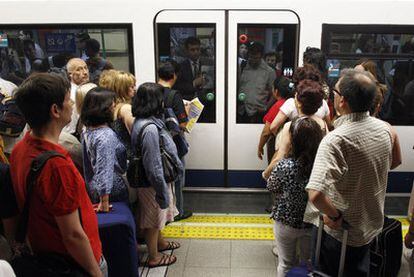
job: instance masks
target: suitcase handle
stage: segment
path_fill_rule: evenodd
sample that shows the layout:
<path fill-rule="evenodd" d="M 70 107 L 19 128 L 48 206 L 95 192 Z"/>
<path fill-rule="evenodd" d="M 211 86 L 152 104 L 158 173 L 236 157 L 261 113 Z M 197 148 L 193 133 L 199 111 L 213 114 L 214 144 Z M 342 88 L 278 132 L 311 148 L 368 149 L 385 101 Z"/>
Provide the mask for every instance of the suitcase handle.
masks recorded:
<path fill-rule="evenodd" d="M 341 226 L 344 231 L 343 234 L 341 250 L 340 263 L 338 273 L 338 277 L 342 277 L 344 269 L 346 253 L 346 249 L 350 225 L 347 221 L 343 220 Z M 321 213 L 319 216 L 319 225 L 318 230 L 316 247 L 315 254 L 315 267 L 319 267 L 320 254 L 322 239 L 323 230 L 324 226 L 323 216 Z"/>

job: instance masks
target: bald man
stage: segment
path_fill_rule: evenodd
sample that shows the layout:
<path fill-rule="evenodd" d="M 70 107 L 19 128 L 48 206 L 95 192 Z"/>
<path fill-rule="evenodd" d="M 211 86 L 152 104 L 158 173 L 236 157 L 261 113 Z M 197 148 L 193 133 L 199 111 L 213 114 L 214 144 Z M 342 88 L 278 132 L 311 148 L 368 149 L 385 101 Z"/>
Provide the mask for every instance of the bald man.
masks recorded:
<path fill-rule="evenodd" d="M 384 206 L 387 183 L 388 170 L 396 167 L 400 163 L 393 160 L 393 145 L 398 138 L 394 135 L 389 124 L 376 118 L 369 116 L 369 110 L 375 98 L 377 89 L 375 81 L 366 73 L 351 69 L 341 71 L 341 76 L 334 89 L 334 103 L 336 111 L 341 115 L 335 122 L 335 130 L 326 135 L 319 146 L 309 181 L 306 187 L 309 195 L 309 204 L 303 220 L 318 226 L 319 220 L 317 208 L 323 215 L 325 226 L 320 255 L 319 264 L 321 271 L 331 276 L 337 276 L 341 246 L 343 221 L 347 222 L 350 226 L 346 252 L 344 276 L 369 276 L 370 264 L 370 243 L 381 233 L 384 223 Z"/>
<path fill-rule="evenodd" d="M 75 102 L 77 88 L 81 85 L 89 82 L 89 72 L 86 62 L 79 58 L 73 58 L 68 61 L 66 66 L 70 82 L 71 82 L 71 88 L 70 97 L 73 102 Z M 79 119 L 79 115 L 75 109 L 73 109 L 72 114 L 72 119 L 70 123 L 62 130 L 70 134 L 76 134 L 76 126 Z"/>

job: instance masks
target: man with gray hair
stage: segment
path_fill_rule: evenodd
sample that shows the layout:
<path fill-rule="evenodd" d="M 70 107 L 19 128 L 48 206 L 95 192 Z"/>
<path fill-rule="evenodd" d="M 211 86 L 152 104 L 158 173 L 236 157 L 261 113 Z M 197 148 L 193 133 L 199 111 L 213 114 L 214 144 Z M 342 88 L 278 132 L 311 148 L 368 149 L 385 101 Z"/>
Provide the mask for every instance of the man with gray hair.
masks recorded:
<path fill-rule="evenodd" d="M 365 73 L 350 69 L 344 71 L 341 77 L 334 87 L 334 106 L 340 116 L 335 123 L 335 130 L 329 133 L 322 141 L 319 147 L 310 179 L 307 188 L 310 200 L 304 220 L 318 226 L 318 213 L 322 212 L 325 225 L 319 262 L 320 270 L 334 277 L 338 272 L 342 234 L 342 224 L 345 220 L 350 225 L 344 271 L 345 276 L 368 276 L 370 264 L 369 246 L 371 242 L 382 230 L 384 221 L 384 206 L 387 182 L 388 170 L 393 166 L 392 155 L 393 144 L 397 137 L 386 122 L 370 116 L 368 112 L 376 93 L 376 83 Z"/>
<path fill-rule="evenodd" d="M 70 94 L 70 98 L 74 103 L 76 100 L 76 92 L 79 86 L 89 82 L 89 70 L 87 65 L 85 61 L 80 58 L 73 58 L 68 61 L 66 66 L 68 74 L 69 79 L 71 84 Z M 77 123 L 79 119 L 79 115 L 75 109 L 73 109 L 72 114 L 71 121 L 62 131 L 73 135 L 76 131 Z"/>

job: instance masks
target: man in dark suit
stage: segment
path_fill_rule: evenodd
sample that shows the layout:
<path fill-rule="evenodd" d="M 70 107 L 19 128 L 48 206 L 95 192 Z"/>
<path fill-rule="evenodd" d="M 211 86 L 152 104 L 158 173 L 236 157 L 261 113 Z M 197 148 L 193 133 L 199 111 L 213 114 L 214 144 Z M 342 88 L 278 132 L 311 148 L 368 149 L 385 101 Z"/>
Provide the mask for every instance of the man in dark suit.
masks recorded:
<path fill-rule="evenodd" d="M 185 48 L 188 58 L 180 64 L 181 70 L 176 83 L 173 88 L 180 91 L 184 99 L 190 100 L 197 96 L 199 91 L 201 91 L 205 84 L 205 80 L 201 73 L 201 64 L 200 60 L 201 48 L 201 43 L 199 39 L 194 37 L 188 37 L 185 42 Z"/>

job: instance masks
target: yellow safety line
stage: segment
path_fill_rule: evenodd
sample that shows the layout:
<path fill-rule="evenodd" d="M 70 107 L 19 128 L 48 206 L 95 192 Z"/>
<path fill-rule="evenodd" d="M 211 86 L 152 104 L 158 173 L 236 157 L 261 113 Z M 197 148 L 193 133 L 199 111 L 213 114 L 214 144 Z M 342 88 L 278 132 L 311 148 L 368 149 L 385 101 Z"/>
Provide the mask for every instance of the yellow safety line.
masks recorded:
<path fill-rule="evenodd" d="M 233 227 L 211 226 L 188 226 L 184 225 L 182 226 L 167 226 L 162 232 L 165 237 L 178 238 L 185 238 L 208 239 L 218 239 L 241 240 L 273 240 L 273 228 L 242 228 L 244 227 L 237 228 Z"/>
<path fill-rule="evenodd" d="M 200 215 L 197 214 L 189 218 L 166 226 L 162 232 L 165 237 L 176 238 L 214 239 L 245 240 L 273 240 L 274 238 L 273 230 L 272 226 L 273 222 L 267 215 L 261 215 L 257 216 L 253 215 L 208 215 L 204 214 Z M 408 230 L 409 223 L 407 219 L 403 217 L 396 217 L 394 218 L 402 222 L 403 228 L 404 237 Z"/>

